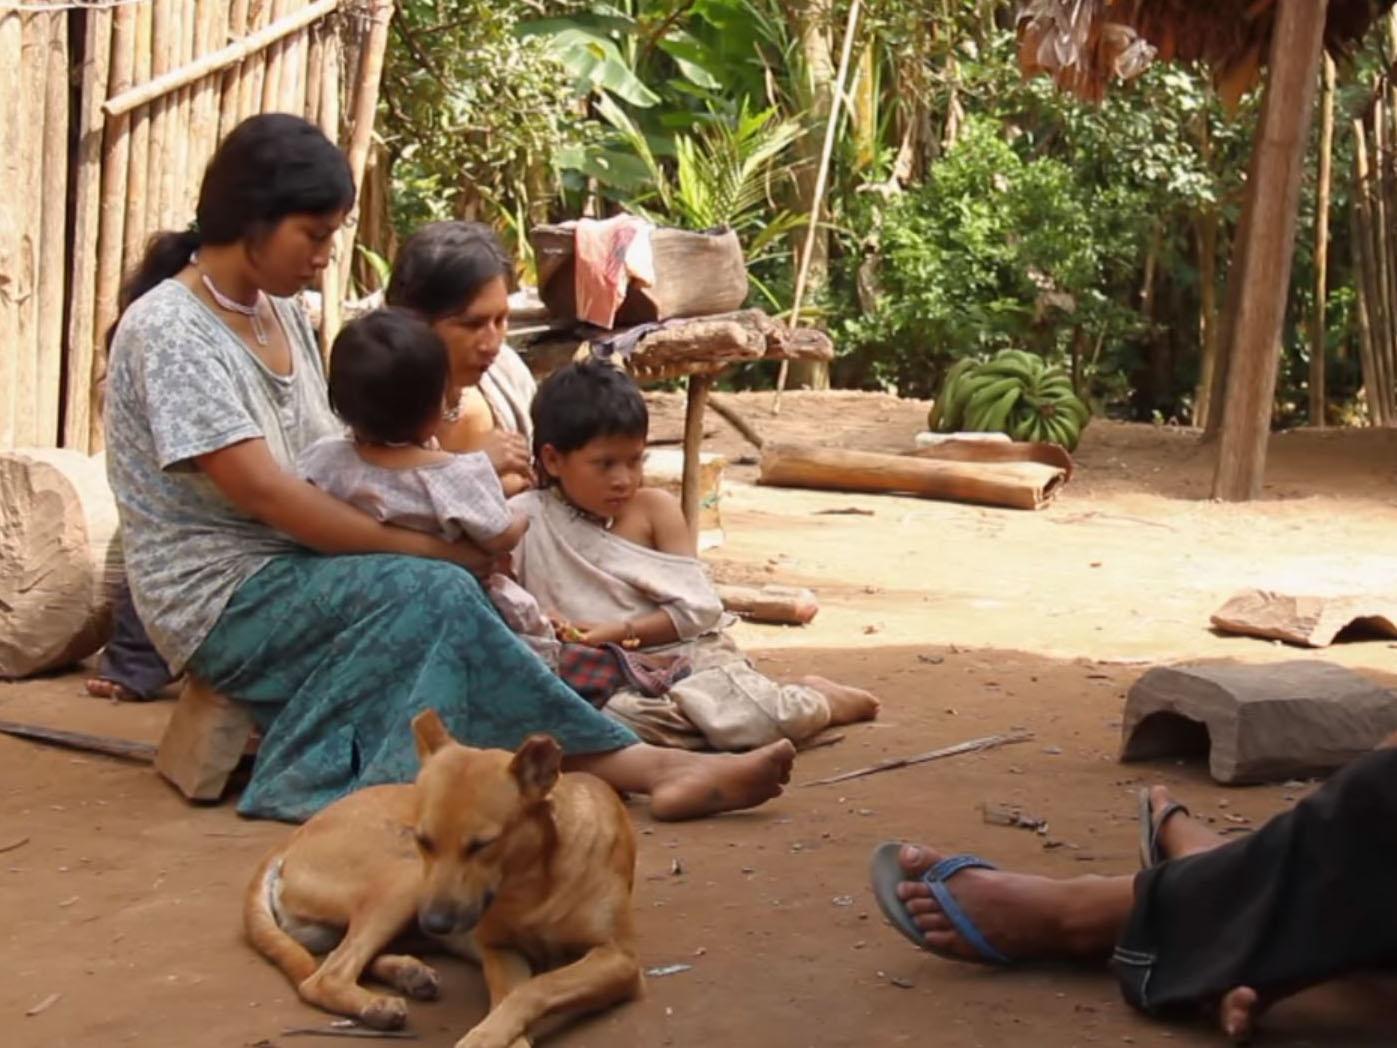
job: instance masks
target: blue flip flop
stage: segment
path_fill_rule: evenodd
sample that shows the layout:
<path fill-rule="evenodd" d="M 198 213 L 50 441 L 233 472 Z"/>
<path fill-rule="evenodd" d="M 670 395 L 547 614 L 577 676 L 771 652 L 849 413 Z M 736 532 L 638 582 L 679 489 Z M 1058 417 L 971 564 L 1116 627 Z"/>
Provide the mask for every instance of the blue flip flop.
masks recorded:
<path fill-rule="evenodd" d="M 899 860 L 902 843 L 886 842 L 877 847 L 872 855 L 871 876 L 874 896 L 886 918 L 907 938 L 921 948 L 951 960 L 972 962 L 995 966 L 1007 966 L 1013 962 L 990 944 L 952 894 L 947 882 L 956 874 L 967 869 L 997 869 L 994 865 L 973 855 L 955 855 L 942 860 L 926 871 L 920 878 L 928 886 L 941 909 L 956 931 L 972 948 L 978 956 L 969 958 L 939 950 L 929 945 L 896 893 L 898 884 L 909 879 Z"/>

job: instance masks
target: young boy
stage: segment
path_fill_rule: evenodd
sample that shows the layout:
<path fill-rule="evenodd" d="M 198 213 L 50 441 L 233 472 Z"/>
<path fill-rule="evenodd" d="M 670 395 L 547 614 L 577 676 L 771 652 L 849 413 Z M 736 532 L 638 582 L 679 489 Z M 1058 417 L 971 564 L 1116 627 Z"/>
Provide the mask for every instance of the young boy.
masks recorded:
<path fill-rule="evenodd" d="M 649 414 L 635 382 L 609 364 L 591 360 L 557 371 L 540 386 L 532 407 L 537 476 L 543 488 L 516 496 L 509 504 L 529 518 L 529 529 L 514 550 L 515 576 L 559 626 L 563 639 L 594 645 L 611 644 L 688 656 L 694 672 L 657 699 L 622 690 L 605 709 L 650 742 L 696 749 L 745 750 L 786 737 L 797 744 L 829 726 L 875 718 L 880 704 L 872 694 L 812 676 L 785 685 L 759 674 L 723 630 L 730 622 L 703 566 L 677 500 L 664 491 L 641 487 Z"/>

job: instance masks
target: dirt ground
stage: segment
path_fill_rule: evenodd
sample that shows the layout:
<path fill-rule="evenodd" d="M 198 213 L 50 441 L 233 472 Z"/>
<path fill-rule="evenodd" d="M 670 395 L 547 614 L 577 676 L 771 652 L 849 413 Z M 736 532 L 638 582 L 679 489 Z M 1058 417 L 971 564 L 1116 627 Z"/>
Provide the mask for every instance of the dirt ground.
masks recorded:
<path fill-rule="evenodd" d="M 920 954 L 884 926 L 865 883 L 869 850 L 883 838 L 920 838 L 1028 870 L 1063 876 L 1130 872 L 1135 862 L 1134 789 L 1160 779 L 1223 829 L 1222 811 L 1258 822 L 1302 793 L 1298 786 L 1223 790 L 1194 765 L 1121 766 L 1115 759 L 1123 694 L 1147 664 L 1199 657 L 1332 659 L 1386 681 L 1397 679 L 1397 646 L 1381 641 L 1344 644 L 1316 656 L 1210 633 L 1207 616 L 1235 589 L 1257 585 L 1310 591 L 1388 589 L 1397 584 L 1397 432 L 1285 433 L 1274 438 L 1265 501 L 1240 507 L 1207 502 L 1212 454 L 1188 431 L 1095 423 L 1079 453 L 1080 473 L 1052 507 L 1035 514 L 899 498 L 756 488 L 752 465 L 731 465 L 722 509 L 728 542 L 709 556 L 720 581 L 803 583 L 818 590 L 823 611 L 807 629 L 739 626 L 739 636 L 771 674 L 816 672 L 876 690 L 885 700 L 884 717 L 800 758 L 797 782 L 1019 726 L 1034 731 L 1032 742 L 830 786 L 795 788 L 761 811 L 678 826 L 657 824 L 634 808 L 641 841 L 636 900 L 644 965 L 690 965 L 683 973 L 650 979 L 646 997 L 556 1038 L 561 1046 L 961 1046 L 1178 1045 L 1219 1043 L 1208 1026 L 1151 1024 L 1126 1009 L 1107 973 L 1060 968 L 993 973 Z M 230 806 L 187 807 L 146 768 L 0 738 L 0 1041 L 8 1045 L 283 1046 L 344 1042 L 287 1037 L 288 1028 L 325 1025 L 239 937 L 239 897 L 258 858 L 286 829 L 239 820 Z M 789 394 L 777 419 L 765 394 L 731 398 L 767 436 L 894 451 L 909 447 L 926 406 L 879 396 Z M 1273 1015 L 1267 1044 L 1393 1044 L 1397 994 L 1357 982 L 1309 995 Z M 171 705 L 117 706 L 81 695 L 78 675 L 0 687 L 0 716 L 156 741 Z M 444 959 L 445 1000 L 411 1008 L 420 1045 L 450 1046 L 484 1011 L 478 972 Z M 982 803 L 1016 804 L 1049 822 L 1048 836 L 984 824 Z M 709 445 L 735 459 L 751 452 L 716 415 Z M 656 432 L 678 431 L 679 398 L 655 398 Z M 854 507 L 872 515 L 830 515 Z"/>

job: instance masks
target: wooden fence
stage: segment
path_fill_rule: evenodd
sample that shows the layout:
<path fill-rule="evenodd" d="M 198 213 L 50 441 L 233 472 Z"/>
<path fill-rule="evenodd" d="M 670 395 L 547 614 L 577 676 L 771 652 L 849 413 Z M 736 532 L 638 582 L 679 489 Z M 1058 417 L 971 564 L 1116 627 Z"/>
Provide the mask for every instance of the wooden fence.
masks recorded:
<path fill-rule="evenodd" d="M 92 0 L 57 4 L 48 0 L 0 0 L 0 450 L 21 446 L 62 446 L 95 452 L 102 444 L 98 394 L 105 367 L 105 334 L 115 319 L 121 280 L 156 231 L 185 227 L 193 217 L 203 170 L 218 141 L 246 116 L 274 111 L 302 114 L 347 149 L 357 186 L 364 181 L 392 0 Z M 333 337 L 352 255 L 352 218 L 324 277 L 323 337 Z"/>

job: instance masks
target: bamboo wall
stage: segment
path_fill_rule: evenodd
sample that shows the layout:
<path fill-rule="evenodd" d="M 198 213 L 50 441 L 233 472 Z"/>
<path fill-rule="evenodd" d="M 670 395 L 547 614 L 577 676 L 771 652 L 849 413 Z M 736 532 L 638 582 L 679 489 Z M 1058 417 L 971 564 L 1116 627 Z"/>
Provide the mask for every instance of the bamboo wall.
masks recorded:
<path fill-rule="evenodd" d="M 116 316 L 120 283 L 156 231 L 184 228 L 192 220 L 204 168 L 218 141 L 241 120 L 264 111 L 302 114 L 347 148 L 357 183 L 362 183 L 392 0 L 91 0 L 59 7 L 50 0 L 0 0 L 0 447 L 62 446 L 91 451 L 100 450 L 99 385 L 105 370 L 105 334 Z M 326 302 L 338 302 L 351 255 L 349 243 L 336 245 L 342 263 L 326 270 Z M 327 336 L 337 327 L 337 309 L 325 309 Z"/>
<path fill-rule="evenodd" d="M 1379 82 L 1366 115 L 1352 124 L 1355 136 L 1354 206 L 1351 210 L 1363 387 L 1371 425 L 1382 426 L 1397 424 L 1397 238 L 1393 231 L 1397 216 L 1397 89 L 1385 75 Z"/>

